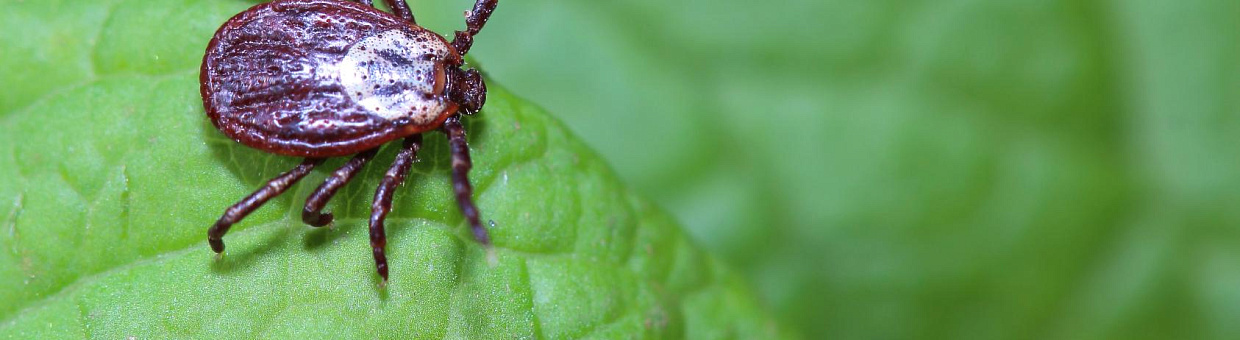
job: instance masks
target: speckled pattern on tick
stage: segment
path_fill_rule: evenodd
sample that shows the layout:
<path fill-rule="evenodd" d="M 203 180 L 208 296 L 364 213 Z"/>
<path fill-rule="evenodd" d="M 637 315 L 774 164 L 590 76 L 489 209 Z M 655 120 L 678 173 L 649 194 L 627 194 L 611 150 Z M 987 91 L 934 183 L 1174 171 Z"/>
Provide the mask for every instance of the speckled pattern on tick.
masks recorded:
<path fill-rule="evenodd" d="M 384 0 L 393 13 L 375 9 L 371 0 L 279 0 L 254 6 L 224 22 L 208 45 L 201 69 L 201 92 L 206 112 L 213 124 L 227 136 L 247 146 L 277 154 L 306 158 L 301 164 L 275 178 L 228 209 L 208 231 L 208 242 L 215 253 L 224 252 L 222 238 L 231 226 L 305 176 L 328 157 L 354 155 L 334 172 L 307 198 L 302 217 L 306 224 L 318 227 L 330 224 L 333 214 L 321 212 L 331 197 L 374 157 L 380 145 L 403 138 L 402 148 L 376 190 L 370 220 L 370 241 L 379 275 L 387 282 L 384 221 L 391 208 L 393 190 L 403 182 L 420 148 L 423 132 L 437 130 L 447 134 L 452 155 L 452 182 L 458 203 L 478 242 L 489 247 L 488 231 L 481 225 L 467 174 L 472 165 L 460 115 L 478 113 L 485 101 L 486 88 L 478 71 L 464 68 L 463 57 L 495 8 L 498 0 L 477 0 L 472 11 L 466 12 L 466 31 L 456 31 L 452 42 L 418 25 L 405 0 Z"/>

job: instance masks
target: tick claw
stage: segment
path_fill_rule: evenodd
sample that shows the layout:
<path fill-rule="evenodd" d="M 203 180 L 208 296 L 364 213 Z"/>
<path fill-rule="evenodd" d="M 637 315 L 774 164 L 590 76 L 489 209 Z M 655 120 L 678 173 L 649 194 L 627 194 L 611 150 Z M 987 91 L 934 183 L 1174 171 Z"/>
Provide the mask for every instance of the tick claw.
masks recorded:
<path fill-rule="evenodd" d="M 218 254 L 223 252 L 225 248 L 224 243 L 219 239 L 214 239 L 208 238 L 208 242 L 213 252 L 214 252 Z"/>

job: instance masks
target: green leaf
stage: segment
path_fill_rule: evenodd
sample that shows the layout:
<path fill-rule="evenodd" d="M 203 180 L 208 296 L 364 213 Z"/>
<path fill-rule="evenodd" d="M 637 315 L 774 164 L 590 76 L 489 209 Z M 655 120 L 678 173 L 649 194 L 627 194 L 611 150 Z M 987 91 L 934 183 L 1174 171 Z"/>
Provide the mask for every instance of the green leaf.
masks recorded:
<path fill-rule="evenodd" d="M 1232 0 L 1145 1 L 1026 0 L 1022 1 L 790 0 L 781 1 L 525 0 L 504 2 L 504 14 L 521 19 L 492 21 L 484 43 L 471 52 L 516 92 L 544 104 L 614 165 L 626 182 L 675 213 L 696 240 L 744 272 L 785 319 L 811 337 L 957 339 L 1240 338 L 1240 175 L 1240 2 Z M 418 5 L 421 23 L 444 28 L 458 27 L 460 3 L 429 1 Z"/>
<path fill-rule="evenodd" d="M 116 0 L 91 2 L 8 2 L 0 6 L 0 67 L 7 90 L 0 93 L 0 338 L 180 338 L 184 337 L 431 338 L 770 338 L 784 335 L 736 276 L 689 241 L 670 217 L 625 188 L 602 160 L 541 109 L 517 98 L 492 79 L 486 109 L 466 120 L 475 166 L 471 174 L 484 219 L 492 221 L 493 255 L 471 240 L 453 200 L 447 175 L 449 162 L 443 137 L 430 133 L 412 175 L 398 194 L 387 228 L 392 281 L 381 289 L 369 251 L 366 223 L 372 191 L 394 155 L 387 147 L 328 207 L 339 216 L 333 228 L 308 228 L 298 220 L 302 200 L 342 159 L 330 161 L 302 182 L 243 221 L 226 236 L 227 255 L 216 259 L 205 244 L 205 231 L 223 209 L 299 161 L 248 149 L 224 137 L 205 119 L 198 92 L 198 66 L 207 41 L 220 23 L 249 6 L 250 2 L 194 0 L 149 2 Z"/>

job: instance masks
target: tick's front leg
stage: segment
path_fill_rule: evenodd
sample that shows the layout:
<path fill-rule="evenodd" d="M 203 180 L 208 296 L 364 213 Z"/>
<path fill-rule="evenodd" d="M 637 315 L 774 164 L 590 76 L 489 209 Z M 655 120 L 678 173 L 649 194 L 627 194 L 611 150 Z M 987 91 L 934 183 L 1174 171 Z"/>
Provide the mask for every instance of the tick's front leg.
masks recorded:
<path fill-rule="evenodd" d="M 466 21 L 466 31 L 456 31 L 453 41 L 451 43 L 460 55 L 465 56 L 473 45 L 473 37 L 478 34 L 486 23 L 496 7 L 498 0 L 477 0 L 472 10 L 467 12 Z"/>
<path fill-rule="evenodd" d="M 474 238 L 484 246 L 490 246 L 489 232 L 481 225 L 478 209 L 472 199 L 473 189 L 468 177 L 468 172 L 472 167 L 468 146 L 464 129 L 459 120 L 459 115 L 446 119 L 442 129 L 448 136 L 452 157 L 452 176 L 453 186 L 460 209 L 470 225 Z"/>

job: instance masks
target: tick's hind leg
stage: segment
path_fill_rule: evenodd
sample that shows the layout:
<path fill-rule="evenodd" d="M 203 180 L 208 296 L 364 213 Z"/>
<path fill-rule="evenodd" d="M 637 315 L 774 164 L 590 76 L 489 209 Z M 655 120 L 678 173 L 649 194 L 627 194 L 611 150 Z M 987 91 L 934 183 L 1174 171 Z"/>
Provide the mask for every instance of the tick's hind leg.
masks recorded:
<path fill-rule="evenodd" d="M 298 181 L 308 174 L 318 165 L 322 163 L 323 159 L 306 158 L 302 163 L 290 170 L 270 180 L 266 185 L 227 209 L 223 215 L 208 231 L 208 241 L 213 251 L 219 254 L 225 250 L 222 238 L 228 231 L 233 224 L 238 222 L 272 198 L 281 194 Z"/>
<path fill-rule="evenodd" d="M 488 20 L 497 5 L 498 0 L 477 0 L 472 10 L 467 12 L 466 21 L 466 31 L 456 31 L 454 39 L 451 43 L 456 51 L 462 56 L 466 55 L 472 44 L 474 35 L 477 35 Z"/>
<path fill-rule="evenodd" d="M 467 175 L 472 166 L 464 129 L 459 120 L 459 116 L 454 116 L 446 120 L 443 126 L 444 131 L 448 136 L 452 157 L 452 180 L 454 190 L 460 209 L 470 225 L 474 238 L 483 245 L 490 245 L 488 232 L 481 224 L 478 210 L 472 199 L 473 190 Z"/>
<path fill-rule="evenodd" d="M 359 153 L 334 172 L 308 197 L 302 213 L 303 221 L 307 224 L 316 227 L 321 227 L 327 225 L 333 221 L 333 215 L 329 213 L 320 213 L 329 200 L 337 193 L 338 189 L 348 183 L 364 165 L 374 157 L 378 150 L 376 148 Z"/>
<path fill-rule="evenodd" d="M 422 138 L 420 134 L 405 138 L 395 160 L 378 186 L 372 204 L 372 213 L 370 219 L 370 233 L 372 249 L 379 275 L 386 282 L 388 278 L 388 269 L 386 257 L 384 251 L 386 244 L 384 221 L 391 208 L 394 191 L 404 180 L 411 168 L 422 142 Z"/>

